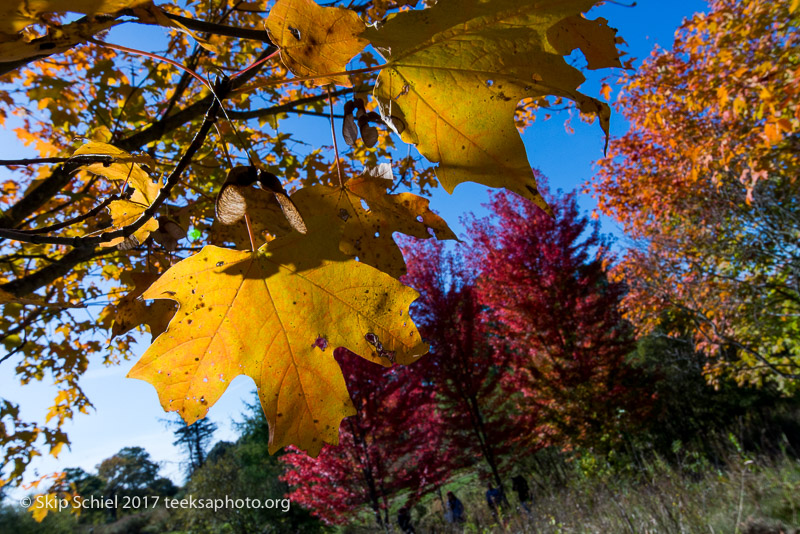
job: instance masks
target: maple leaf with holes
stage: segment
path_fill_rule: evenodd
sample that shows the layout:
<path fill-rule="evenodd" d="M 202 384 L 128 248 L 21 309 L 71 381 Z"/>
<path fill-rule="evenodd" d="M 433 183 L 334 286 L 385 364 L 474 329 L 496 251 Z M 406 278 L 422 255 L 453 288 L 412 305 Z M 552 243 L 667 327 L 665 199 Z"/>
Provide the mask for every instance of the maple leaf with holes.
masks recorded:
<path fill-rule="evenodd" d="M 203 417 L 237 375 L 246 374 L 254 380 L 270 429 L 270 453 L 292 443 L 316 456 L 324 442 L 337 444 L 339 421 L 355 412 L 332 350 L 341 346 L 382 365 L 411 363 L 428 350 L 408 315 L 408 307 L 418 293 L 370 266 L 352 260 L 339 251 L 337 239 L 332 239 L 325 220 L 312 219 L 313 227 L 306 236 L 295 232 L 272 241 L 254 253 L 207 246 L 199 253 L 174 265 L 142 295 L 145 299 L 166 298 L 179 302 L 179 308 L 165 333 L 158 337 L 127 376 L 151 382 L 157 389 L 162 406 L 166 411 L 178 411 L 188 425 Z"/>

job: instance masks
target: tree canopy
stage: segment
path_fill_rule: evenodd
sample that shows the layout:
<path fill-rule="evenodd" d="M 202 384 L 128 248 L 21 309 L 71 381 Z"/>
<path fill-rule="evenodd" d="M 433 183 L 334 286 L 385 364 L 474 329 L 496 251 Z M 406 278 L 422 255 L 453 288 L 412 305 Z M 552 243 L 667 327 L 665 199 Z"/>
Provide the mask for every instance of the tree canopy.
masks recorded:
<path fill-rule="evenodd" d="M 349 8 L 320 6 L 311 0 L 280 0 L 263 11 L 253 4 L 189 0 L 177 6 L 156 5 L 147 0 L 13 2 L 0 9 L 0 63 L 3 71 L 0 120 L 14 113 L 24 122 L 17 136 L 37 149 L 40 158 L 0 161 L 13 172 L 0 189 L 0 304 L 0 337 L 22 383 L 52 376 L 59 389 L 45 422 L 22 420 L 18 405 L 0 399 L 0 439 L 3 483 L 18 481 L 40 445 L 54 455 L 68 442 L 63 423 L 92 406 L 80 388 L 80 378 L 94 354 L 111 363 L 130 356 L 136 328 L 143 324 L 155 339 L 130 375 L 153 383 L 165 410 L 178 411 L 188 424 L 203 416 L 237 374 L 255 379 L 269 424 L 271 452 L 291 442 L 316 455 L 324 443 L 337 443 L 340 420 L 357 412 L 332 352 L 340 345 L 381 366 L 412 363 L 427 351 L 407 311 L 417 294 L 395 279 L 406 270 L 392 233 L 452 240 L 447 224 L 430 211 L 423 195 L 439 184 L 449 191 L 465 181 L 506 188 L 549 210 L 539 191 L 518 132 L 532 109 L 565 99 L 608 130 L 609 106 L 577 90 L 585 77 L 565 59 L 579 48 L 589 69 L 620 66 L 615 31 L 603 20 L 582 17 L 595 0 L 572 0 L 556 3 L 462 0 L 425 5 L 377 0 Z M 164 52 L 134 51 L 113 43 L 117 25 L 158 25 L 168 30 Z M 333 151 L 308 145 L 286 120 L 296 114 L 329 117 Z M 397 139 L 414 145 L 425 159 L 396 158 Z M 339 128 L 349 148 L 342 154 L 335 134 Z"/>

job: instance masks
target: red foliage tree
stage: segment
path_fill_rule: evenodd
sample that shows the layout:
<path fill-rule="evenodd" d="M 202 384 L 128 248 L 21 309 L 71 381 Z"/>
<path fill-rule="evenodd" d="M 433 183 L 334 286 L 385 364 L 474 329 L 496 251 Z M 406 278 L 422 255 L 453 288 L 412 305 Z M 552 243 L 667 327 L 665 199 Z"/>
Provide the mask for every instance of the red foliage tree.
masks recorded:
<path fill-rule="evenodd" d="M 341 367 L 357 412 L 342 422 L 339 446 L 326 446 L 316 459 L 292 447 L 281 459 L 286 468 L 283 480 L 293 487 L 289 497 L 329 524 L 343 524 L 351 521 L 355 511 L 367 507 L 372 510 L 378 527 L 388 532 L 391 524 L 390 513 L 391 500 L 405 491 L 409 491 L 408 500 L 413 501 L 439 483 L 448 464 L 449 451 L 441 446 L 440 419 L 433 401 L 433 391 L 417 368 L 419 364 L 385 368 L 367 361 L 342 348 L 337 348 L 335 355 Z"/>
<path fill-rule="evenodd" d="M 451 472 L 469 463 L 475 458 L 485 461 L 497 485 L 502 486 L 502 456 L 507 451 L 514 429 L 508 422 L 503 404 L 506 398 L 500 387 L 500 380 L 506 364 L 503 353 L 495 354 L 488 340 L 486 325 L 480 320 L 481 308 L 475 296 L 474 273 L 466 269 L 456 253 L 448 253 L 440 242 L 407 240 L 403 248 L 408 270 L 402 281 L 420 291 L 421 297 L 412 305 L 412 315 L 423 337 L 431 346 L 431 353 L 418 364 L 425 376 L 435 387 L 437 403 L 445 417 L 443 421 L 448 447 L 461 452 L 452 456 Z"/>
<path fill-rule="evenodd" d="M 493 215 L 470 222 L 471 240 L 468 263 L 479 273 L 476 286 L 479 301 L 488 308 L 485 318 L 495 332 L 492 341 L 497 352 L 508 352 L 514 370 L 503 374 L 504 387 L 514 398 L 518 408 L 509 412 L 521 430 L 518 438 L 522 445 L 531 448 L 553 445 L 561 447 L 593 443 L 602 435 L 613 436 L 622 420 L 646 408 L 646 394 L 631 388 L 639 379 L 625 361 L 634 344 L 631 328 L 622 319 L 618 309 L 624 287 L 608 280 L 604 266 L 610 260 L 607 241 L 600 235 L 598 226 L 579 213 L 574 193 L 547 198 L 555 214 L 551 217 L 532 204 L 514 195 L 502 193 L 493 195 L 489 205 Z"/>

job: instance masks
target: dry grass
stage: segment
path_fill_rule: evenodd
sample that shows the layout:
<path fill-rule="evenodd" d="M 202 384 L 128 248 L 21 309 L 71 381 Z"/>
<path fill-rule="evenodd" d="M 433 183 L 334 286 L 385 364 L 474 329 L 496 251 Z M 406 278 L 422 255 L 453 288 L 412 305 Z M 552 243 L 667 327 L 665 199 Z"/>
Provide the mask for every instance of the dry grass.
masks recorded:
<path fill-rule="evenodd" d="M 721 471 L 706 466 L 704 473 L 682 474 L 662 462 L 650 463 L 638 482 L 626 477 L 577 478 L 566 487 L 546 492 L 539 490 L 531 514 L 515 509 L 507 511 L 504 526 L 493 519 L 486 505 L 481 487 L 474 480 L 455 483 L 468 511 L 468 523 L 462 528 L 456 529 L 444 523 L 438 499 L 428 502 L 425 508 L 417 507 L 414 514 L 417 532 L 516 533 L 644 533 L 769 534 L 800 534 L 800 461 L 786 458 L 778 461 L 737 459 L 728 462 L 728 467 Z M 515 496 L 509 495 L 512 508 L 516 505 Z"/>

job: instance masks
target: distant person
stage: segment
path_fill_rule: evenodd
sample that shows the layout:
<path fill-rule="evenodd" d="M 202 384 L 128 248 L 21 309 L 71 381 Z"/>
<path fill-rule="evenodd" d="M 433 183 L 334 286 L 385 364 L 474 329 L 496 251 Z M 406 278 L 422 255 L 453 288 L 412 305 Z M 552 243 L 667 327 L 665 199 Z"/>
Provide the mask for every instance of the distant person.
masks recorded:
<path fill-rule="evenodd" d="M 411 523 L 411 516 L 409 508 L 403 506 L 398 512 L 397 521 L 399 526 L 401 530 L 404 534 L 415 534 L 416 531 Z"/>
<path fill-rule="evenodd" d="M 497 520 L 501 509 L 507 502 L 507 500 L 501 486 L 496 488 L 493 487 L 490 480 L 487 484 L 486 500 L 494 519 Z"/>
<path fill-rule="evenodd" d="M 447 505 L 448 509 L 445 515 L 448 522 L 452 523 L 461 524 L 465 522 L 464 506 L 462 502 L 456 497 L 452 491 L 447 493 Z"/>
<path fill-rule="evenodd" d="M 530 505 L 532 504 L 531 496 L 528 484 L 524 477 L 520 475 L 518 475 L 512 478 L 512 490 L 516 492 L 521 506 L 527 513 L 531 513 Z"/>

